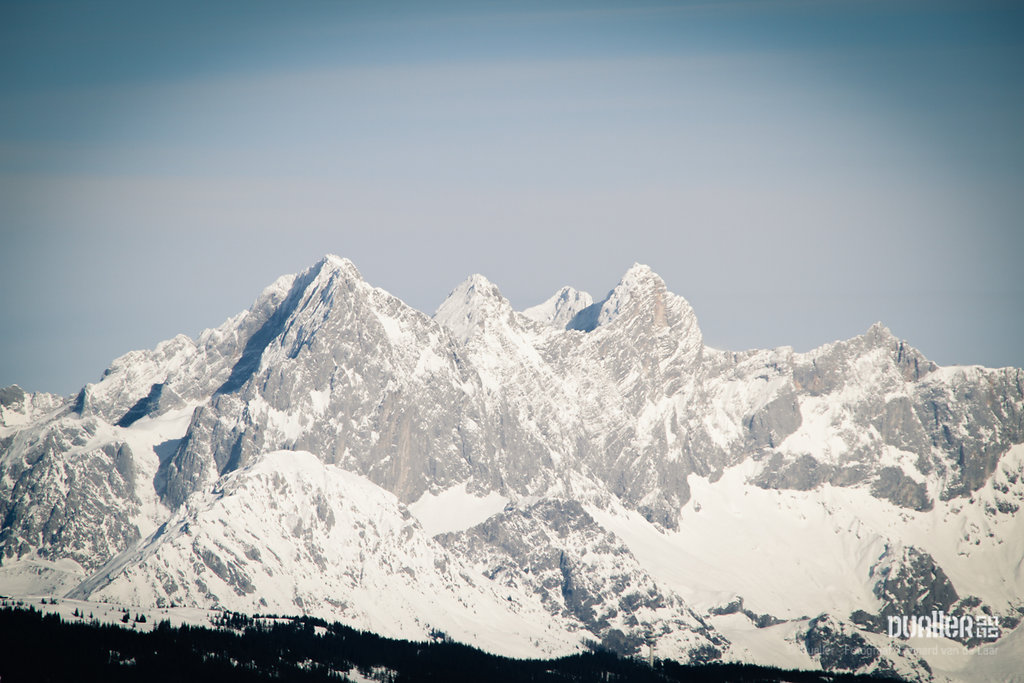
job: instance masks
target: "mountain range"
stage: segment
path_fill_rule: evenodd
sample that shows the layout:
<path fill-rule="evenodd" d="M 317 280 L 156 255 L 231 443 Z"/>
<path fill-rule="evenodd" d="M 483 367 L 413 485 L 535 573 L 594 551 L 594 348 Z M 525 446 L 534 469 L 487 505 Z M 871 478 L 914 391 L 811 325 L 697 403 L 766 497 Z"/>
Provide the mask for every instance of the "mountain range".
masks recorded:
<path fill-rule="evenodd" d="M 859 336 L 799 354 L 789 347 L 728 352 L 706 346 L 693 308 L 648 267 L 634 264 L 602 300 L 566 286 L 542 304 L 518 312 L 484 276 L 466 278 L 430 317 L 366 282 L 351 261 L 329 255 L 300 274 L 278 278 L 247 310 L 193 339 L 183 335 L 116 359 L 98 381 L 69 397 L 0 388 L 0 594 L 43 595 L 148 608 L 216 608 L 248 613 L 311 614 L 395 638 L 426 639 L 440 634 L 503 655 L 546 658 L 600 646 L 621 654 L 696 662 L 724 660 L 895 676 L 910 680 L 1005 680 L 1024 656 L 1024 535 L 1024 370 L 937 365 L 878 323 Z M 998 623 L 998 631 L 910 639 L 889 637 L 891 618 L 939 613 Z"/>

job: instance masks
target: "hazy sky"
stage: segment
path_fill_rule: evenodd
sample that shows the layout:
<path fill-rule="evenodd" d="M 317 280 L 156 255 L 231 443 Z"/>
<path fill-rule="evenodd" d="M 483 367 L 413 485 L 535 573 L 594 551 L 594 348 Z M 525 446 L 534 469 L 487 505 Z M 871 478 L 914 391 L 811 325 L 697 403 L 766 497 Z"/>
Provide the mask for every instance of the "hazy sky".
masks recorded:
<path fill-rule="evenodd" d="M 878 319 L 940 364 L 1024 365 L 1024 5 L 1015 2 L 895 0 L 667 2 L 12 2 L 0 0 L 0 383 L 68 394 L 98 377 L 114 357 L 183 332 L 192 336 L 245 308 L 278 275 L 303 269 L 327 252 L 350 257 L 368 280 L 429 313 L 469 273 L 485 273 L 519 309 L 537 303 L 567 283 L 602 297 L 635 260 L 650 265 L 695 306 L 707 343 L 729 349 L 791 345 L 800 350 L 859 334 Z"/>

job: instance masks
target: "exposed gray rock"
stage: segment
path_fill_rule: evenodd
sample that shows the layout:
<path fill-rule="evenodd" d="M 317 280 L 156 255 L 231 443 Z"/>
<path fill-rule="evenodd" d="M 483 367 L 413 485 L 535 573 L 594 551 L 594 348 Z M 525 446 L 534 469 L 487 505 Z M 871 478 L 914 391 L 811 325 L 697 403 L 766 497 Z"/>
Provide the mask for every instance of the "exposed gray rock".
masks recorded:
<path fill-rule="evenodd" d="M 718 616 L 741 613 L 749 619 L 758 628 L 766 628 L 786 621 L 767 613 L 760 614 L 744 607 L 742 596 L 738 596 L 726 604 L 711 608 L 708 612 L 709 615 Z"/>
<path fill-rule="evenodd" d="M 882 657 L 878 649 L 867 642 L 862 635 L 851 629 L 844 628 L 840 623 L 826 615 L 822 615 L 810 621 L 803 639 L 807 652 L 818 660 L 823 668 L 830 671 L 840 670 L 853 671 L 864 670 L 879 662 Z"/>
<path fill-rule="evenodd" d="M 116 424 L 120 427 L 126 427 L 130 426 L 143 417 L 150 414 L 155 413 L 160 403 L 161 396 L 164 388 L 164 383 L 156 383 L 151 386 L 150 391 L 147 395 L 134 404 Z"/>
<path fill-rule="evenodd" d="M 877 578 L 873 591 L 884 604 L 880 612 L 881 616 L 928 614 L 932 611 L 947 611 L 959 598 L 955 589 L 945 573 L 929 554 L 914 547 L 888 546 L 885 552 L 871 568 L 871 576 Z"/>
<path fill-rule="evenodd" d="M 909 396 L 899 396 L 886 402 L 881 414 L 874 420 L 873 425 L 880 433 L 884 443 L 918 455 L 918 467 L 924 475 L 930 472 L 931 466 L 928 460 L 931 450 L 932 443 L 914 410 L 913 402 Z"/>
<path fill-rule="evenodd" d="M 891 655 L 884 654 L 876 647 L 870 644 L 857 629 L 825 613 L 809 621 L 807 628 L 801 635 L 802 642 L 808 654 L 819 662 L 822 668 L 828 671 L 845 671 L 885 678 L 923 683 L 934 680 L 930 666 L 910 649 L 894 647 L 893 652 L 898 653 L 899 665 Z"/>
<path fill-rule="evenodd" d="M 787 387 L 785 391 L 781 393 L 750 417 L 746 426 L 750 433 L 753 448 L 773 448 L 799 427 L 801 423 L 801 416 L 798 398 L 795 392 L 791 387 Z"/>
<path fill-rule="evenodd" d="M 49 560 L 71 558 L 87 570 L 95 570 L 116 553 L 126 549 L 141 536 L 131 518 L 138 510 L 131 450 L 125 443 L 94 448 L 86 447 L 96 432 L 96 422 L 63 419 L 27 433 L 21 433 L 7 449 L 17 454 L 0 480 L 0 561 L 34 555 Z"/>
<path fill-rule="evenodd" d="M 23 389 L 17 385 L 13 385 L 0 388 L 0 406 L 11 406 L 23 404 L 26 395 Z"/>
<path fill-rule="evenodd" d="M 25 391 L 17 385 L 0 388 L 0 428 L 29 424 L 44 418 L 47 414 L 57 411 L 65 405 L 67 399 L 49 393 L 30 393 Z"/>
<path fill-rule="evenodd" d="M 932 391 L 934 366 L 879 325 L 857 338 L 800 357 L 790 351 L 706 354 L 692 309 L 647 268 L 635 265 L 609 295 L 576 315 L 591 322 L 562 332 L 515 312 L 493 284 L 475 275 L 454 291 L 432 320 L 366 284 L 349 261 L 326 259 L 290 281 L 289 290 L 275 295 L 276 306 L 250 315 L 248 340 L 215 397 L 200 410 L 169 467 L 164 500 L 173 507 L 204 485 L 266 450 L 299 448 L 362 473 L 407 501 L 462 481 L 475 490 L 511 491 L 517 495 L 568 494 L 565 464 L 665 528 L 675 528 L 680 508 L 689 499 L 688 475 L 709 476 L 747 458 L 772 455 L 757 482 L 763 487 L 808 490 L 826 482 L 843 486 L 871 482 L 874 493 L 899 505 L 923 511 L 930 503 L 924 487 L 876 464 L 872 453 L 888 444 L 918 455 L 917 466 L 924 474 L 961 466 L 975 486 L 1010 443 L 1000 443 L 980 459 L 964 456 L 964 466 L 937 460 L 928 430 L 922 425 L 914 391 Z M 773 451 L 802 425 L 801 395 L 826 396 L 859 381 L 856 364 L 873 353 L 885 366 L 880 385 L 848 410 L 849 452 L 839 463 L 826 463 L 810 453 L 791 459 Z M 736 433 L 728 444 L 710 431 L 705 416 L 728 387 L 762 380 L 775 387 L 767 397 L 735 406 Z M 911 382 L 917 388 L 884 402 L 876 397 Z"/>
<path fill-rule="evenodd" d="M 641 567 L 621 541 L 598 525 L 577 501 L 544 500 L 525 508 L 513 507 L 466 531 L 440 535 L 436 539 L 451 551 L 476 563 L 487 577 L 504 585 L 525 587 L 539 595 L 543 604 L 554 614 L 576 619 L 603 647 L 624 655 L 636 655 L 640 646 L 653 641 L 660 652 L 682 651 L 693 662 L 718 658 L 727 642 L 675 595 L 661 589 Z"/>
<path fill-rule="evenodd" d="M 900 468 L 891 466 L 882 468 L 878 473 L 871 487 L 872 494 L 877 497 L 885 499 L 897 505 L 919 511 L 931 510 L 934 502 L 929 498 L 925 484 L 916 481 L 904 473 Z"/>
<path fill-rule="evenodd" d="M 83 387 L 72 403 L 72 410 L 82 416 L 97 416 L 112 424 L 125 420 L 134 421 L 145 415 L 158 415 L 167 411 L 207 400 L 230 380 L 239 381 L 248 367 L 247 362 L 258 356 L 253 350 L 260 342 L 249 342 L 261 329 L 266 337 L 274 326 L 267 323 L 279 311 L 287 310 L 289 294 L 295 290 L 297 276 L 283 276 L 262 292 L 250 309 L 229 319 L 219 327 L 203 331 L 195 341 L 181 334 L 160 344 L 155 349 L 147 351 L 133 351 L 113 361 L 100 380 Z M 156 396 L 150 396 L 157 384 L 162 386 Z"/>
<path fill-rule="evenodd" d="M 945 381 L 924 381 L 919 388 L 915 412 L 931 440 L 932 446 L 944 454 L 943 464 L 953 474 L 941 496 L 944 500 L 960 496 L 967 496 L 979 489 L 995 470 L 1000 458 L 1012 444 L 1024 443 L 1024 370 L 1009 368 L 994 370 L 970 367 L 960 369 Z"/>
<path fill-rule="evenodd" d="M 197 541 L 193 545 L 196 554 L 209 569 L 231 587 L 239 595 L 245 595 L 253 593 L 255 589 L 249 576 L 234 562 L 230 561 L 226 562 L 222 559 L 221 554 L 216 554 L 208 548 L 202 547 Z M 222 547 L 221 553 L 226 552 Z"/>
<path fill-rule="evenodd" d="M 928 553 L 913 547 L 887 547 L 885 552 L 872 567 L 870 574 L 877 579 L 872 592 L 884 603 L 877 615 L 858 610 L 851 615 L 851 620 L 867 630 L 879 633 L 888 633 L 888 618 L 906 618 L 931 617 L 935 612 L 951 617 L 970 616 L 972 620 L 981 615 L 994 615 L 995 611 L 975 596 L 960 597 L 946 574 Z M 953 639 L 971 647 L 990 641 L 972 630 L 970 633 L 962 632 L 953 635 Z M 1011 629 L 1019 623 L 1019 615 L 999 614 L 999 622 L 1004 629 Z"/>
<path fill-rule="evenodd" d="M 804 455 L 793 461 L 787 461 L 780 455 L 775 453 L 758 476 L 752 482 L 763 488 L 774 489 L 810 490 L 832 479 L 836 474 L 836 469 L 831 466 L 822 464 L 810 455 Z"/>

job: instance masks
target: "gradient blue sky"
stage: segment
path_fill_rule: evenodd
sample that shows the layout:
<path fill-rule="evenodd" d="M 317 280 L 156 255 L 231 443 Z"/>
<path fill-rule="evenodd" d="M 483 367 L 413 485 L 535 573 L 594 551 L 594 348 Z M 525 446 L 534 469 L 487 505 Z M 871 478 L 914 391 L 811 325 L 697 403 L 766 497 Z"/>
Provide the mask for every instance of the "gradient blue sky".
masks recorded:
<path fill-rule="evenodd" d="M 350 257 L 369 280 L 428 313 L 469 273 L 483 272 L 520 308 L 537 303 L 566 283 L 602 296 L 634 261 L 647 263 L 695 307 L 708 344 L 733 349 L 791 344 L 799 351 L 858 334 L 878 319 L 940 364 L 1024 365 L 1024 4 L 1008 2 L 845 1 L 363 3 L 359 2 L 0 2 L 0 383 L 67 394 L 97 377 L 114 357 L 183 332 L 192 336 L 246 307 L 279 274 L 301 270 L 329 251 Z"/>

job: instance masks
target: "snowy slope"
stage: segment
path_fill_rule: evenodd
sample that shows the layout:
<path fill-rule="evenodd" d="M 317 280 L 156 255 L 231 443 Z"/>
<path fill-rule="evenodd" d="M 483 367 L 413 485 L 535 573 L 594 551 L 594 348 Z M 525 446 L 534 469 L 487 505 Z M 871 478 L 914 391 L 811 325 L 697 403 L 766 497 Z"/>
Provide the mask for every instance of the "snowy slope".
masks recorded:
<path fill-rule="evenodd" d="M 300 451 L 279 451 L 262 456 L 258 461 L 223 478 L 213 491 L 192 497 L 187 505 L 127 557 L 120 558 L 70 594 L 72 598 L 90 598 L 130 605 L 209 607 L 251 613 L 305 613 L 337 619 L 359 628 L 406 639 L 427 639 L 434 628 L 458 640 L 471 641 L 491 651 L 514 656 L 569 653 L 581 647 L 566 621 L 553 619 L 531 594 L 504 588 L 498 593 L 489 582 L 473 579 L 461 562 L 436 544 L 394 496 L 360 476 L 320 462 L 314 455 Z"/>

